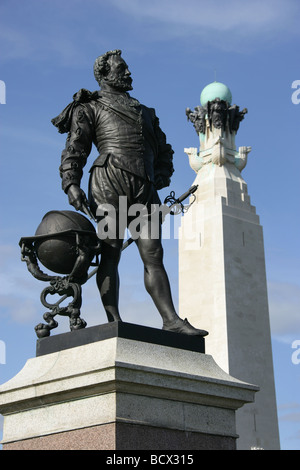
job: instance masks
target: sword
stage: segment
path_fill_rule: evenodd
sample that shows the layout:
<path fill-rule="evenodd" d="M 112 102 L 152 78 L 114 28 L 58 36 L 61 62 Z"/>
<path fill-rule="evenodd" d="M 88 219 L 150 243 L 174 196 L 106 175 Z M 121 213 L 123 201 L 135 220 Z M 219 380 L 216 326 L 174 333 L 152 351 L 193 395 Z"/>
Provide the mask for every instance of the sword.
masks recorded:
<path fill-rule="evenodd" d="M 198 187 L 198 185 L 194 185 L 190 187 L 188 191 L 187 191 L 178 198 L 176 200 L 175 196 L 175 192 L 171 191 L 170 195 L 165 198 L 164 203 L 165 204 L 170 203 L 169 210 L 170 208 L 170 214 L 173 215 L 186 212 L 189 208 L 195 201 L 196 197 L 194 194 L 196 191 Z M 183 206 L 182 202 L 187 199 L 190 195 L 193 195 L 194 197 L 193 201 L 186 207 Z M 175 212 L 171 209 L 176 208 L 176 212 Z M 178 207 L 179 205 L 180 209 Z"/>
<path fill-rule="evenodd" d="M 194 185 L 189 188 L 189 190 L 182 194 L 179 198 L 175 198 L 175 192 L 171 191 L 170 195 L 165 198 L 164 204 L 168 209 L 164 214 L 164 218 L 169 212 L 171 216 L 186 212 L 189 208 L 195 201 L 196 197 L 194 194 L 198 187 L 198 185 Z M 190 195 L 194 195 L 194 200 L 186 207 L 183 206 L 183 201 L 187 199 Z M 122 251 L 126 248 L 133 243 L 134 239 L 130 238 L 122 245 Z M 166 205 L 170 202 L 170 206 Z"/>

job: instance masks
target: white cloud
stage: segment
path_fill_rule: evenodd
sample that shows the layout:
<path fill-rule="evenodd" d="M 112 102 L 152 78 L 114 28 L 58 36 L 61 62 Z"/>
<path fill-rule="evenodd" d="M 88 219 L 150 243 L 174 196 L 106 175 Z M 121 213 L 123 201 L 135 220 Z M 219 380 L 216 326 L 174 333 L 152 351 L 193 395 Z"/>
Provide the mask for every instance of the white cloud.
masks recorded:
<path fill-rule="evenodd" d="M 296 413 L 291 413 L 293 412 L 289 413 L 288 413 L 280 417 L 280 421 L 284 421 L 300 423 L 300 412 Z"/>
<path fill-rule="evenodd" d="M 132 15 L 141 20 L 151 20 L 161 23 L 186 27 L 186 34 L 200 34 L 209 30 L 212 37 L 214 32 L 224 32 L 237 33 L 242 35 L 249 34 L 265 33 L 272 31 L 276 32 L 284 30 L 289 25 L 289 32 L 294 27 L 295 21 L 295 13 L 298 13 L 299 7 L 295 0 L 255 0 L 241 2 L 240 0 L 210 0 L 209 2 L 201 0 L 153 0 L 150 2 L 142 2 L 139 0 L 111 0 L 111 3 L 129 15 Z"/>
<path fill-rule="evenodd" d="M 86 52 L 87 48 L 107 48 L 109 44 L 124 43 L 124 36 L 131 46 L 144 51 L 146 44 L 175 39 L 188 38 L 190 46 L 199 45 L 205 50 L 206 45 L 213 45 L 219 49 L 244 50 L 255 45 L 261 47 L 270 40 L 283 41 L 294 33 L 299 34 L 298 21 L 300 4 L 297 0 L 226 0 L 184 0 L 153 0 L 149 2 L 138 0 L 111 0 L 107 2 L 97 0 L 75 1 L 66 0 L 62 3 L 55 0 L 46 5 L 34 0 L 18 2 L 12 0 L 5 5 L 1 5 L 1 27 L 0 32 L 1 60 L 15 60 L 20 58 L 35 61 L 50 61 L 52 57 L 58 62 L 67 66 L 87 65 L 88 61 Z M 111 29 L 107 33 L 107 25 L 111 23 Z M 105 34 L 100 26 L 105 25 Z"/>
<path fill-rule="evenodd" d="M 284 411 L 284 412 L 288 410 L 299 410 L 300 413 L 300 403 L 294 402 L 290 403 L 288 403 L 282 404 L 278 406 L 278 411 L 280 412 Z"/>

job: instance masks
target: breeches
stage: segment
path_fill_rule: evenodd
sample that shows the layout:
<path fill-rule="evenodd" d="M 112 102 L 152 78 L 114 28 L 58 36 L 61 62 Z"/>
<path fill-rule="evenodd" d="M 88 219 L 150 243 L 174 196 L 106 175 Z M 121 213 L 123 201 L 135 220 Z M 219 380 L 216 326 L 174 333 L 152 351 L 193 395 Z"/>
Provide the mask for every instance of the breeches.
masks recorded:
<path fill-rule="evenodd" d="M 136 239 L 143 233 L 145 238 L 150 236 L 149 228 L 150 222 L 157 226 L 152 229 L 156 234 L 155 238 L 157 238 L 157 231 L 160 230 L 159 224 L 161 219 L 155 215 L 160 205 L 160 200 L 156 190 L 151 182 L 130 173 L 122 169 L 114 167 L 108 159 L 105 165 L 101 167 L 94 167 L 90 176 L 89 189 L 89 201 L 91 210 L 96 217 L 98 222 L 98 236 L 103 239 L 107 238 L 112 239 L 122 239 L 126 228 L 129 228 L 132 237 Z M 106 225 L 110 225 L 105 233 L 105 226 L 103 218 L 105 219 Z M 134 228 L 135 233 L 131 233 Z"/>

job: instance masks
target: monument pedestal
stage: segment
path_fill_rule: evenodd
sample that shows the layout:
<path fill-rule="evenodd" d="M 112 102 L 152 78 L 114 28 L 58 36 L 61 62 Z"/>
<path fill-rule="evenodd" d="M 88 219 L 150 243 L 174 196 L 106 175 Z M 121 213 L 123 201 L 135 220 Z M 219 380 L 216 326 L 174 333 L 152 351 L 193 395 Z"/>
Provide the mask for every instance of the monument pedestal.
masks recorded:
<path fill-rule="evenodd" d="M 41 339 L 37 343 L 37 357 L 29 359 L 22 370 L 8 382 L 0 386 L 0 413 L 4 415 L 3 450 L 19 449 L 102 450 L 200 450 L 235 449 L 236 436 L 235 411 L 246 403 L 253 401 L 257 387 L 237 380 L 219 368 L 211 356 L 204 353 L 204 339 L 123 323 L 113 323 Z"/>

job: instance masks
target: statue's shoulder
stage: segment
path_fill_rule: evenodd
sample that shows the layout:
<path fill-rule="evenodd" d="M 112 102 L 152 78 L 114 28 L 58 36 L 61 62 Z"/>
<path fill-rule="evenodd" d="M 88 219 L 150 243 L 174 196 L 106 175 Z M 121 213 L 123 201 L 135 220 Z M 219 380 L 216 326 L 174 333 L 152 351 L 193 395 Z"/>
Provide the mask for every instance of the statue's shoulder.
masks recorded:
<path fill-rule="evenodd" d="M 99 95 L 98 91 L 96 91 L 92 92 L 86 89 L 83 88 L 81 89 L 73 95 L 73 101 L 76 103 L 87 103 L 95 101 L 98 99 Z"/>
<path fill-rule="evenodd" d="M 98 96 L 98 92 L 92 92 L 86 89 L 82 88 L 77 92 L 73 95 L 73 101 L 65 107 L 61 113 L 57 116 L 51 120 L 52 124 L 56 127 L 60 133 L 64 133 L 69 132 L 73 116 L 74 111 L 79 107 L 86 107 L 86 105 L 97 102 Z"/>

